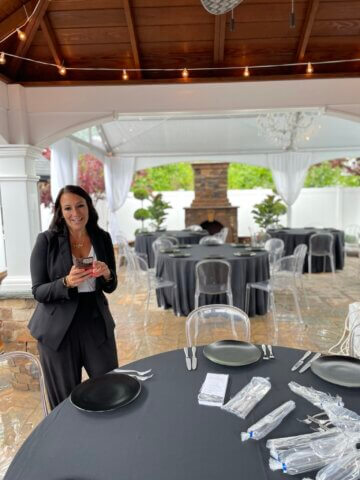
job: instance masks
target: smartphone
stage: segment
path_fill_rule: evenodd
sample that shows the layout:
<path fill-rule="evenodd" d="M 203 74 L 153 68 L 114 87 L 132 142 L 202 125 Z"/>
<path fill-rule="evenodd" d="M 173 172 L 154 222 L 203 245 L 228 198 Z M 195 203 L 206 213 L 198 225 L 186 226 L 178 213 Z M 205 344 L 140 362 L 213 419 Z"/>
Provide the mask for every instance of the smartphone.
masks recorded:
<path fill-rule="evenodd" d="M 90 257 L 78 258 L 75 259 L 75 266 L 79 268 L 86 269 L 91 269 L 93 265 L 93 258 L 91 255 Z"/>

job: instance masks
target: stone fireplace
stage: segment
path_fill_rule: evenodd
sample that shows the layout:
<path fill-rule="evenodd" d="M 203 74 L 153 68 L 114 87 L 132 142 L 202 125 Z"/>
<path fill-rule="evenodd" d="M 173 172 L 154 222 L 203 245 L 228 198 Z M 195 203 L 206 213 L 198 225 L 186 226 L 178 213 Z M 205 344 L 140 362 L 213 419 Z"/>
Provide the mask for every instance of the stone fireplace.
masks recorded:
<path fill-rule="evenodd" d="M 200 163 L 192 165 L 194 172 L 194 183 L 195 197 L 190 207 L 185 208 L 185 225 L 199 224 L 211 234 L 218 232 L 223 227 L 229 227 L 229 233 L 226 242 L 237 242 L 237 207 L 231 206 L 227 196 L 227 177 L 228 163 Z"/>

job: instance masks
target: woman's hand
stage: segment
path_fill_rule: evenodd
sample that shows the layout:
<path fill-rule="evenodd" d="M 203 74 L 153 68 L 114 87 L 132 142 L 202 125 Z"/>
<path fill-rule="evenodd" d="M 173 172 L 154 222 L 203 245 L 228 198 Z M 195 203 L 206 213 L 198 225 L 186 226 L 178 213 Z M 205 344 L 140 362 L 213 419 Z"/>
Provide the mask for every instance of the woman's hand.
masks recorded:
<path fill-rule="evenodd" d="M 97 260 L 93 262 L 92 275 L 92 277 L 98 278 L 97 277 L 103 276 L 106 281 L 110 280 L 111 274 L 111 273 L 106 263 Z"/>
<path fill-rule="evenodd" d="M 65 278 L 66 283 L 69 288 L 73 288 L 78 286 L 86 280 L 92 277 L 92 269 L 87 269 L 79 268 L 73 265 L 69 273 Z"/>

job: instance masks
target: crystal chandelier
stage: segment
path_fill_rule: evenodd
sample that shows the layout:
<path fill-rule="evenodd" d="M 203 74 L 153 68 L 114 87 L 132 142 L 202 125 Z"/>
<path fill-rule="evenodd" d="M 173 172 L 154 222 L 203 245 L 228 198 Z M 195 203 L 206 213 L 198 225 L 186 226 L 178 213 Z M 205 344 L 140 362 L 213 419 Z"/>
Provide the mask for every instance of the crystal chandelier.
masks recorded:
<path fill-rule="evenodd" d="M 257 122 L 259 130 L 259 134 L 263 135 L 277 146 L 284 150 L 296 150 L 300 144 L 310 140 L 311 136 L 321 127 L 315 120 L 321 114 L 318 110 L 314 111 L 303 111 L 281 112 L 272 112 L 258 116 Z"/>
<path fill-rule="evenodd" d="M 220 15 L 228 12 L 232 10 L 244 0 L 201 0 L 201 2 L 205 9 L 210 13 L 216 15 Z"/>

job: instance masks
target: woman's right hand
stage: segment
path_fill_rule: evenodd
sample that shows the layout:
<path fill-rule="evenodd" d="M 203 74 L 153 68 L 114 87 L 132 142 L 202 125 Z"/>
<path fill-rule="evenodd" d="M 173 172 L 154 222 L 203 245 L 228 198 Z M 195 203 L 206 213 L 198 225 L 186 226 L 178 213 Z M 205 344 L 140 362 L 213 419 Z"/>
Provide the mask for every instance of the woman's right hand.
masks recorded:
<path fill-rule="evenodd" d="M 92 269 L 87 269 L 79 268 L 73 265 L 68 275 L 65 277 L 67 286 L 71 288 L 77 287 L 78 286 L 86 280 L 91 277 Z"/>

